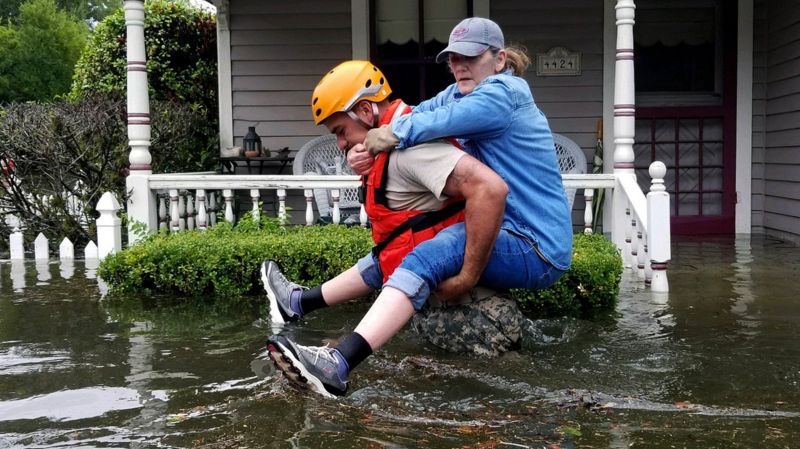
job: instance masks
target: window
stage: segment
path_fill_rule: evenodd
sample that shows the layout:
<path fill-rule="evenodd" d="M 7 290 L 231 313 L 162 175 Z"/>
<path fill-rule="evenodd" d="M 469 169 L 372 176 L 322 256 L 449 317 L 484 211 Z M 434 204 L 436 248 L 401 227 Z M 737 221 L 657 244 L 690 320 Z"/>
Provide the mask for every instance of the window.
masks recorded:
<path fill-rule="evenodd" d="M 636 23 L 634 30 L 635 52 L 635 71 L 637 102 L 643 105 L 719 104 L 721 95 L 722 63 L 720 0 L 699 0 L 688 2 L 677 0 L 637 0 Z"/>
<path fill-rule="evenodd" d="M 471 15 L 471 2 L 467 0 L 415 0 L 409 1 L 371 0 L 372 26 L 372 44 L 371 59 L 385 74 L 396 96 L 411 104 L 416 104 L 423 100 L 431 97 L 453 82 L 453 78 L 445 64 L 436 64 L 435 56 L 446 47 L 450 32 L 455 25 L 463 19 Z"/>

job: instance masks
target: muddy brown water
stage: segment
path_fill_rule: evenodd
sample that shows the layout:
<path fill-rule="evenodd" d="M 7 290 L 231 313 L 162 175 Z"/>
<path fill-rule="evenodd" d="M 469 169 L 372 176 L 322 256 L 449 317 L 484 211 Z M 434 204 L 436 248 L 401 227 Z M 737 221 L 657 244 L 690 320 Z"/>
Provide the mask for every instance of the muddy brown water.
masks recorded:
<path fill-rule="evenodd" d="M 124 303 L 105 294 L 105 286 L 95 278 L 95 265 L 85 262 L 0 262 L 0 447 L 139 448 L 420 448 L 798 448 L 800 438 L 800 252 L 794 244 L 763 237 L 739 238 L 674 238 L 668 295 L 655 294 L 641 286 L 632 273 L 626 273 L 617 310 L 592 320 L 560 319 L 530 321 L 523 348 L 494 360 L 444 353 L 406 329 L 354 372 L 349 396 L 341 400 L 326 400 L 292 389 L 265 359 L 264 343 L 271 327 L 262 321 L 263 304 L 159 306 L 170 298 L 134 298 Z M 305 345 L 337 338 L 354 328 L 366 305 L 352 304 L 316 313 L 301 324 L 288 326 L 282 330 Z"/>

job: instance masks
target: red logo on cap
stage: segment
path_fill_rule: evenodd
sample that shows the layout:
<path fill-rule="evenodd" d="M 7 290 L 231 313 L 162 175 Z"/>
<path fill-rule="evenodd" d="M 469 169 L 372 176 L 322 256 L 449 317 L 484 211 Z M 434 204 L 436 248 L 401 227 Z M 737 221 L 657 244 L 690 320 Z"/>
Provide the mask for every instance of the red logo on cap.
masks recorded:
<path fill-rule="evenodd" d="M 454 40 L 459 40 L 461 39 L 468 33 L 469 29 L 464 27 L 465 28 L 457 28 L 452 31 L 451 35 L 451 39 Z"/>

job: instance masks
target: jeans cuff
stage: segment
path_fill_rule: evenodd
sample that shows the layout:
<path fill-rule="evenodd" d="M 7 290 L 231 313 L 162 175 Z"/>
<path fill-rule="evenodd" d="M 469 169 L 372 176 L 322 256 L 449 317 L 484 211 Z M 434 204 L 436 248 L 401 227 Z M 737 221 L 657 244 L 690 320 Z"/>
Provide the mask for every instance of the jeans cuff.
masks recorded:
<path fill-rule="evenodd" d="M 383 279 L 383 275 L 378 262 L 371 253 L 370 253 L 358 260 L 356 265 L 364 283 L 373 289 L 377 290 L 381 288 Z"/>
<path fill-rule="evenodd" d="M 427 283 L 415 273 L 409 270 L 402 268 L 397 268 L 384 285 L 384 287 L 389 286 L 401 291 L 411 300 L 415 310 L 419 311 L 426 302 L 430 294 L 430 289 Z"/>

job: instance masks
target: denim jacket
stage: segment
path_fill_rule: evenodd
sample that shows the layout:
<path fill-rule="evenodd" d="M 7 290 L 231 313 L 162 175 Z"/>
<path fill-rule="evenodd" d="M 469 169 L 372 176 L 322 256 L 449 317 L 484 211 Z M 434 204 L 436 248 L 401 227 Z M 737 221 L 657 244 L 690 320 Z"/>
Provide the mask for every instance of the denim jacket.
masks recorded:
<path fill-rule="evenodd" d="M 454 83 L 434 97 L 421 103 L 409 114 L 399 118 L 392 126 L 392 132 L 401 140 L 398 149 L 410 147 L 420 143 L 449 136 L 459 138 L 467 152 L 491 168 L 502 177 L 509 187 L 502 228 L 530 240 L 542 257 L 558 269 L 565 270 L 570 264 L 572 249 L 572 229 L 571 216 L 557 161 L 552 135 L 546 118 L 536 105 L 526 80 L 506 72 L 485 78 L 469 95 L 462 95 Z"/>

